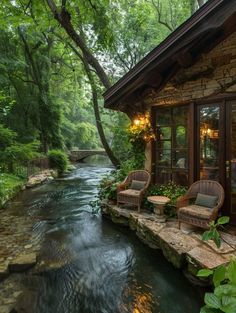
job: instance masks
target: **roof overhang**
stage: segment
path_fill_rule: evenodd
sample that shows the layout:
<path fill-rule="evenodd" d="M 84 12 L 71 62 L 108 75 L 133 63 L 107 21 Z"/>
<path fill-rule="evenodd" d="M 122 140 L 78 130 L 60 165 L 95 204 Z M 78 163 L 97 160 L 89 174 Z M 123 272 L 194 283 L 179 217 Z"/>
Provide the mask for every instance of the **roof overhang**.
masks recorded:
<path fill-rule="evenodd" d="M 224 40 L 227 36 L 236 30 L 236 0 L 210 0 L 171 34 L 160 44 L 148 54 L 126 74 L 104 93 L 105 107 L 125 112 L 129 114 L 134 110 L 139 109 L 131 106 L 140 95 L 145 88 L 150 87 L 161 90 L 169 80 L 179 69 L 189 67 L 195 62 L 201 53 L 205 53 L 209 51 L 220 42 Z"/>

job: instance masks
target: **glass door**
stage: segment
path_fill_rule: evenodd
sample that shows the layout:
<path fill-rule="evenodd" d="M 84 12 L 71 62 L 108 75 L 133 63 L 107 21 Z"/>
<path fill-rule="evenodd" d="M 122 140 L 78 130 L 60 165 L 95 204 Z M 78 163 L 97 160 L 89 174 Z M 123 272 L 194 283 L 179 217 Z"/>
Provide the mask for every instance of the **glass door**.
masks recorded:
<path fill-rule="evenodd" d="M 197 163 L 198 165 L 196 179 L 206 179 L 219 181 L 225 190 L 225 201 L 224 206 L 222 209 L 224 215 L 230 216 L 230 222 L 236 225 L 236 100 L 224 100 L 220 103 L 208 104 L 198 106 L 198 126 Z"/>
<path fill-rule="evenodd" d="M 213 104 L 211 105 L 202 105 L 198 107 L 198 161 L 198 171 L 199 179 L 204 179 L 215 180 L 220 181 L 220 149 L 221 151 L 220 147 L 222 134 L 220 128 L 220 118 L 221 113 L 220 104 Z"/>
<path fill-rule="evenodd" d="M 187 106 L 178 106 L 180 107 L 158 108 L 155 111 L 155 128 L 157 140 L 155 144 L 155 177 L 156 183 L 163 184 L 167 183 L 171 181 L 177 184 L 187 186 L 188 184 L 188 115 L 189 110 Z"/>

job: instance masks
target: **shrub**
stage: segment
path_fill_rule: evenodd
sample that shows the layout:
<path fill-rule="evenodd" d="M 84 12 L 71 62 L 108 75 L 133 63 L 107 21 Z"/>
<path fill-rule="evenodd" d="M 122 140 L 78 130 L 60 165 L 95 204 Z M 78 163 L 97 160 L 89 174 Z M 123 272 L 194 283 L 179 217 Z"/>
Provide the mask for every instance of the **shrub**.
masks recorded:
<path fill-rule="evenodd" d="M 146 208 L 150 208 L 151 204 L 147 201 L 147 197 L 150 196 L 164 196 L 169 197 L 171 201 L 166 205 L 165 212 L 168 216 L 172 216 L 176 215 L 176 210 L 175 210 L 177 198 L 186 193 L 186 187 L 178 185 L 172 182 L 169 182 L 169 183 L 161 185 L 153 185 L 149 187 L 146 195 L 144 205 Z"/>
<path fill-rule="evenodd" d="M 65 152 L 64 152 L 60 150 L 50 150 L 48 153 L 49 163 L 51 168 L 56 169 L 57 169 L 59 174 L 61 175 L 67 168 L 69 161 L 68 163 L 68 158 Z"/>
<path fill-rule="evenodd" d="M 212 293 L 208 292 L 206 293 L 204 298 L 205 306 L 201 308 L 200 313 L 235 313 L 236 311 L 236 261 L 233 257 L 228 265 L 222 265 L 218 267 L 214 270 L 204 269 L 200 270 L 197 275 L 199 277 L 207 277 L 212 276 L 213 286 L 214 284 L 214 290 Z"/>
<path fill-rule="evenodd" d="M 122 180 L 120 176 L 119 170 L 116 170 L 109 173 L 109 174 L 103 177 L 98 188 L 99 192 L 98 191 L 98 196 L 99 200 L 103 200 L 103 199 L 115 201 L 117 199 L 116 194 L 116 187 L 118 183 L 118 182 Z"/>

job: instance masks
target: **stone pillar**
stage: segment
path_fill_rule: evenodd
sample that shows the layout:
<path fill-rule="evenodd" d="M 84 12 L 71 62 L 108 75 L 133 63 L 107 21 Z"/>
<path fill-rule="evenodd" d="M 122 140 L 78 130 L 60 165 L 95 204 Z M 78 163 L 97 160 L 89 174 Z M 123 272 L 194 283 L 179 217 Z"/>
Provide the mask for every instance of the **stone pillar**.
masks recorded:
<path fill-rule="evenodd" d="M 151 165 L 152 159 L 152 144 L 153 143 L 150 142 L 146 143 L 145 152 L 145 170 L 146 170 L 151 173 L 152 167 L 152 163 Z"/>

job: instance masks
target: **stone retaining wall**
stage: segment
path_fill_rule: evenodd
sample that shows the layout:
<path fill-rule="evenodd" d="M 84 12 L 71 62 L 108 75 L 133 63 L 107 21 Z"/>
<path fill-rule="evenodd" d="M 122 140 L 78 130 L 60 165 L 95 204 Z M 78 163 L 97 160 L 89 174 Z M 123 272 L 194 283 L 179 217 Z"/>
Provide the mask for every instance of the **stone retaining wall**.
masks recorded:
<path fill-rule="evenodd" d="M 156 249 L 161 249 L 166 259 L 177 268 L 187 270 L 191 275 L 196 276 L 196 274 L 199 269 L 206 268 L 213 269 L 222 264 L 226 264 L 232 256 L 236 254 L 235 250 L 236 246 L 236 242 L 235 237 L 230 241 L 235 243 L 235 248 L 224 242 L 219 250 L 213 242 L 204 242 L 201 240 L 202 230 L 195 230 L 188 234 L 183 231 L 178 229 L 177 225 L 177 221 L 173 219 L 163 223 L 158 222 L 155 214 L 144 212 L 140 213 L 127 209 L 118 207 L 114 204 L 103 202 L 102 207 L 102 212 L 103 216 L 108 218 L 113 222 L 127 227 L 136 232 L 136 234 L 140 240 L 151 248 Z"/>

